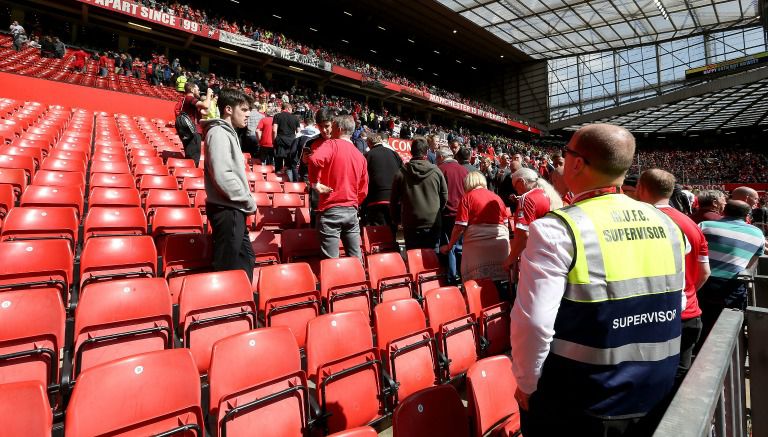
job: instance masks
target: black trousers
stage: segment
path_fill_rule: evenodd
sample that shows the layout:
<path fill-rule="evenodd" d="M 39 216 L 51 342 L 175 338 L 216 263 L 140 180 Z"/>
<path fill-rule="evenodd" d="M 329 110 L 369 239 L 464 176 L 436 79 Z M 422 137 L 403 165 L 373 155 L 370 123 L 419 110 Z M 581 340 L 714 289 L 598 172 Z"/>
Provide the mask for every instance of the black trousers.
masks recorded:
<path fill-rule="evenodd" d="M 364 206 L 362 212 L 363 219 L 366 226 L 388 226 L 393 227 L 392 221 L 390 216 L 389 203 L 383 203 L 385 204 L 368 205 Z"/>
<path fill-rule="evenodd" d="M 694 318 L 682 321 L 681 343 L 680 360 L 676 375 L 676 387 L 680 384 L 691 367 L 693 352 L 701 336 L 703 323 L 701 317 Z"/>
<path fill-rule="evenodd" d="M 198 166 L 201 154 L 201 143 L 202 139 L 200 133 L 195 133 L 192 137 L 185 142 L 183 144 L 186 158 L 193 159 L 195 163 L 195 166 Z"/>
<path fill-rule="evenodd" d="M 406 250 L 417 249 L 423 248 L 438 251 L 440 242 L 440 225 L 436 224 L 431 228 L 419 228 L 415 229 L 411 228 L 407 228 L 404 226 L 403 231 Z"/>
<path fill-rule="evenodd" d="M 246 225 L 246 214 L 237 209 L 206 203 L 206 213 L 212 228 L 213 244 L 213 267 L 215 271 L 221 271 L 243 269 L 248 276 L 250 282 L 253 278 L 253 270 L 255 262 L 255 257 Z"/>

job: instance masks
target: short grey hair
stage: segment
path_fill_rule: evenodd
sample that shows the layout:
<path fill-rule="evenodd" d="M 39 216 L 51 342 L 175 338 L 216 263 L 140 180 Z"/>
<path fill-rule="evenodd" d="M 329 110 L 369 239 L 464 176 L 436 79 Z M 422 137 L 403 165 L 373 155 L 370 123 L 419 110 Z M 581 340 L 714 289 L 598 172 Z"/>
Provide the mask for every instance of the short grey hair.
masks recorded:
<path fill-rule="evenodd" d="M 355 123 L 354 118 L 350 115 L 340 115 L 335 118 L 335 122 L 336 122 L 339 128 L 341 135 L 350 135 L 354 132 L 355 128 Z"/>
<path fill-rule="evenodd" d="M 444 159 L 449 159 L 453 158 L 454 155 L 452 150 L 448 147 L 441 147 L 438 151 L 439 155 Z"/>
<path fill-rule="evenodd" d="M 719 199 L 725 197 L 724 193 L 718 190 L 703 190 L 698 194 L 697 198 L 699 205 L 704 205 L 708 206 L 713 204 Z"/>

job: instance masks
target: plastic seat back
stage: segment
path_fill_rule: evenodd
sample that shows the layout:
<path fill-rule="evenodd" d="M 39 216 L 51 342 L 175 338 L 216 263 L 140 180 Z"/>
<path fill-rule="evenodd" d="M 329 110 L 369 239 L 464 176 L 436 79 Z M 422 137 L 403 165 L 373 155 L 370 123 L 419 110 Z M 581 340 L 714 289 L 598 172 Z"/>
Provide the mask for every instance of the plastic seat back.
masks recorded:
<path fill-rule="evenodd" d="M 0 184 L 9 184 L 13 189 L 14 195 L 16 199 L 20 199 L 22 193 L 27 189 L 28 180 L 24 170 L 19 168 L 7 169 L 9 168 L 0 168 Z"/>
<path fill-rule="evenodd" d="M 151 224 L 152 232 L 157 247 L 160 248 L 164 247 L 166 236 L 173 234 L 201 234 L 205 233 L 202 215 L 198 209 L 186 207 L 159 207 L 156 211 Z"/>
<path fill-rule="evenodd" d="M 130 235 L 145 235 L 147 230 L 146 217 L 143 210 L 138 207 L 103 207 L 99 206 L 89 208 L 84 224 L 84 241 L 92 237 L 107 236 Z"/>
<path fill-rule="evenodd" d="M 55 186 L 66 187 L 70 187 L 74 186 L 79 187 L 81 192 L 84 192 L 85 180 L 84 172 L 54 171 L 55 170 L 42 169 L 36 173 L 33 179 L 33 185 Z"/>
<path fill-rule="evenodd" d="M 156 208 L 163 207 L 190 207 L 189 197 L 185 191 L 162 189 L 149 189 L 145 201 L 145 210 L 149 219 L 151 219 Z"/>
<path fill-rule="evenodd" d="M 0 184 L 0 230 L 2 227 L 2 222 L 5 218 L 10 210 L 15 206 L 15 198 L 13 188 L 10 184 Z"/>
<path fill-rule="evenodd" d="M 60 349 L 64 347 L 65 317 L 65 308 L 59 292 L 53 288 L 32 290 L 18 290 L 4 291 L 0 293 L 0 321 L 0 385 L 20 381 L 37 381 L 49 389 L 59 383 L 59 359 Z"/>
<path fill-rule="evenodd" d="M 3 433 L 10 436 L 51 437 L 53 417 L 46 390 L 43 384 L 38 381 L 20 381 L 22 382 L 0 384 L 0 417 L 3 417 Z"/>
<path fill-rule="evenodd" d="M 73 250 L 66 240 L 30 240 L 28 241 L 8 241 L 0 243 L 0 296 L 6 290 L 12 289 L 31 290 L 53 288 L 58 291 L 64 304 L 68 306 L 69 298 L 69 291 L 73 278 Z"/>
<path fill-rule="evenodd" d="M 393 417 L 393 437 L 419 437 L 427 435 L 461 437 L 470 437 L 467 412 L 456 389 L 451 385 L 442 385 L 424 389 L 414 394 L 400 403 L 395 410 Z"/>
<path fill-rule="evenodd" d="M 120 436 L 125 435 L 156 435 L 160 434 L 192 436 L 203 435 L 204 429 L 198 373 L 190 352 L 185 349 L 174 349 L 135 355 L 94 367 L 82 373 L 75 387 L 66 412 L 65 433 L 68 437 L 80 437 L 100 435 Z"/>
<path fill-rule="evenodd" d="M 136 354 L 158 350 L 169 349 L 173 347 L 173 333 L 172 306 L 167 284 L 162 278 L 134 278 L 93 284 L 80 301 L 76 309 L 75 319 L 73 369 L 74 380 L 83 371 L 98 364 Z"/>
<path fill-rule="evenodd" d="M 68 207 L 76 209 L 78 218 L 82 217 L 83 207 L 83 194 L 81 186 L 42 186 L 32 185 L 27 188 L 21 198 L 20 206 L 35 207 Z"/>
<path fill-rule="evenodd" d="M 493 281 L 487 280 L 470 280 L 464 283 L 469 311 L 474 315 L 479 324 L 480 334 L 488 343 L 484 353 L 489 356 L 500 354 L 510 349 L 510 314 L 511 306 L 509 302 L 501 301 L 499 293 Z"/>
<path fill-rule="evenodd" d="M 429 290 L 447 285 L 447 277 L 435 251 L 430 249 L 412 249 L 407 251 L 407 262 L 408 270 L 412 275 L 419 296 L 423 297 L 425 293 Z"/>
<path fill-rule="evenodd" d="M 256 429 L 260 429 L 259 435 L 276 436 L 303 436 L 308 426 L 308 389 L 301 363 L 298 345 L 289 329 L 282 327 L 257 329 L 237 334 L 221 339 L 213 345 L 209 375 L 210 391 L 210 416 L 216 419 L 216 435 L 249 435 Z M 255 365 L 243 365 L 243 363 L 259 363 Z M 275 396 L 271 401 L 268 396 Z"/>
<path fill-rule="evenodd" d="M 519 429 L 519 413 L 517 401 L 506 394 L 516 392 L 517 384 L 512 369 L 512 361 L 506 355 L 499 355 L 480 360 L 469 369 L 466 376 L 467 388 L 468 407 L 474 423 L 475 435 L 481 436 L 495 429 L 504 429 L 511 432 L 503 435 L 511 435 Z"/>
<path fill-rule="evenodd" d="M 281 259 L 285 262 L 304 262 L 308 263 L 316 275 L 320 272 L 319 264 L 323 257 L 320 245 L 320 237 L 318 231 L 314 229 L 285 229 L 281 234 L 281 240 L 282 254 Z"/>
<path fill-rule="evenodd" d="M 326 308 L 328 312 L 350 311 L 356 310 L 363 311 L 370 323 L 370 316 L 372 305 L 372 297 L 370 287 L 360 260 L 354 257 L 344 257 L 346 258 L 327 259 L 320 261 L 320 283 L 321 295 L 326 302 Z"/>
<path fill-rule="evenodd" d="M 140 177 L 139 183 L 138 185 L 141 196 L 145 198 L 150 189 L 177 190 L 178 186 L 176 179 L 172 176 L 168 175 L 145 175 Z"/>
<path fill-rule="evenodd" d="M 286 326 L 290 328 L 296 337 L 298 345 L 302 348 L 306 345 L 306 324 L 320 313 L 320 297 L 316 285 L 316 279 L 308 263 L 284 263 L 286 264 L 270 265 L 262 267 L 259 278 L 258 287 L 258 305 L 260 317 L 266 326 Z"/>
<path fill-rule="evenodd" d="M 304 201 L 299 194 L 293 193 L 288 194 L 284 193 L 278 193 L 273 195 L 273 206 L 276 207 L 297 208 L 304 207 Z"/>
<path fill-rule="evenodd" d="M 362 231 L 363 249 L 365 254 L 371 254 L 384 252 L 397 251 L 396 243 L 390 227 L 386 226 L 363 226 Z"/>
<path fill-rule="evenodd" d="M 206 234 L 172 234 L 164 236 L 164 244 L 158 249 L 162 260 L 162 272 L 168 284 L 170 294 L 173 303 L 178 304 L 179 295 L 184 278 L 189 275 L 211 271 L 212 265 L 213 245 L 211 236 Z"/>
<path fill-rule="evenodd" d="M 27 181 L 31 181 L 38 168 L 33 157 L 20 155 L 4 155 L 0 154 L 0 168 L 5 169 L 23 169 L 27 177 Z"/>
<path fill-rule="evenodd" d="M 96 187 L 91 190 L 89 198 L 89 208 L 100 207 L 141 207 L 141 202 L 138 190 L 133 187 L 120 188 L 120 187 Z"/>
<path fill-rule="evenodd" d="M 381 302 L 398 299 L 408 298 L 412 296 L 412 277 L 406 270 L 405 264 L 399 253 L 393 252 L 374 254 L 366 256 L 367 261 L 370 284 L 377 291 L 378 301 Z"/>
<path fill-rule="evenodd" d="M 440 351 L 447 356 L 449 363 L 447 377 L 452 378 L 464 373 L 478 358 L 478 336 L 474 316 L 467 313 L 464 299 L 458 288 L 450 286 L 433 289 L 426 293 L 424 305 L 425 311 L 429 321 L 429 325 L 436 337 Z"/>
<path fill-rule="evenodd" d="M 109 236 L 88 239 L 83 246 L 80 262 L 80 277 L 81 283 L 80 288 L 81 296 L 85 291 L 85 287 L 90 283 L 127 277 L 154 277 L 157 270 L 157 255 L 154 243 L 151 236 Z"/>
<path fill-rule="evenodd" d="M 266 193 L 282 193 L 283 190 L 279 182 L 273 181 L 255 181 L 253 187 L 254 187 L 253 191 L 259 193 L 257 192 Z"/>
<path fill-rule="evenodd" d="M 203 273 L 188 276 L 184 278 L 179 298 L 179 333 L 185 347 L 190 349 L 200 374 L 206 374 L 210 364 L 211 350 L 215 342 L 231 335 L 253 329 L 256 325 L 256 311 L 248 278 L 243 270 L 230 270 L 230 271 Z"/>
<path fill-rule="evenodd" d="M 40 169 L 43 171 L 48 170 L 53 171 L 70 172 L 74 172 L 82 174 L 85 174 L 86 170 L 86 163 L 82 158 L 74 159 L 61 159 L 54 156 L 50 156 L 42 161 Z"/>
<path fill-rule="evenodd" d="M 114 174 L 101 172 L 97 173 L 92 171 L 90 178 L 90 187 L 92 190 L 96 187 L 117 188 L 135 188 L 136 186 L 134 178 L 128 173 L 120 173 Z"/>
<path fill-rule="evenodd" d="M 94 160 L 91 165 L 90 171 L 93 173 L 118 174 L 126 174 L 130 172 L 130 169 L 127 160 L 121 161 L 114 161 L 110 162 L 108 161 Z"/>
<path fill-rule="evenodd" d="M 438 366 L 437 353 L 431 331 L 427 326 L 424 314 L 418 302 L 414 299 L 406 298 L 381 303 L 374 308 L 374 323 L 376 335 L 376 342 L 381 358 L 386 364 L 392 378 L 400 385 L 397 391 L 396 399 L 403 399 L 412 393 L 421 389 L 435 384 L 438 379 Z"/>
<path fill-rule="evenodd" d="M 255 217 L 254 228 L 256 230 L 272 230 L 279 231 L 294 228 L 296 227 L 294 218 L 289 209 L 283 208 L 265 207 L 257 210 Z"/>
<path fill-rule="evenodd" d="M 329 415 L 327 424 L 330 432 L 368 424 L 378 419 L 383 414 L 385 397 L 381 383 L 382 379 L 380 362 L 376 358 L 367 318 L 364 313 L 356 311 L 325 314 L 310 321 L 307 328 L 307 371 L 316 383 L 318 400 L 324 414 Z"/>
<path fill-rule="evenodd" d="M 18 207 L 11 210 L 5 220 L 0 237 L 2 241 L 51 239 L 64 239 L 69 243 L 73 251 L 78 241 L 78 220 L 74 209 L 53 207 L 48 208 Z"/>

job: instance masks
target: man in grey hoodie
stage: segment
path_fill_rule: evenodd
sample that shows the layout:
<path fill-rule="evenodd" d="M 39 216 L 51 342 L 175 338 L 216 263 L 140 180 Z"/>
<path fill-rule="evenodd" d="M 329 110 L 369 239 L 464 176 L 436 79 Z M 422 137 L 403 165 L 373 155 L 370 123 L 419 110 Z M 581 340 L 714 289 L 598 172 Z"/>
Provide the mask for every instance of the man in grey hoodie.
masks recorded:
<path fill-rule="evenodd" d="M 245 162 L 235 129 L 245 128 L 250 112 L 251 99 L 242 91 L 233 89 L 222 89 L 217 104 L 221 118 L 208 120 L 201 122 L 205 136 L 205 155 L 204 178 L 207 197 L 206 208 L 208 220 L 212 227 L 213 245 L 213 268 L 217 271 L 243 269 L 252 281 L 255 258 L 246 224 L 246 216 L 256 212 L 255 200 L 251 194 L 245 171 Z"/>
<path fill-rule="evenodd" d="M 423 248 L 438 249 L 441 226 L 441 217 L 448 198 L 448 187 L 444 176 L 437 166 L 427 161 L 427 154 L 429 147 L 426 138 L 418 137 L 413 140 L 411 147 L 411 160 L 396 173 L 393 182 L 390 203 L 391 216 L 395 222 L 402 222 L 406 249 Z"/>

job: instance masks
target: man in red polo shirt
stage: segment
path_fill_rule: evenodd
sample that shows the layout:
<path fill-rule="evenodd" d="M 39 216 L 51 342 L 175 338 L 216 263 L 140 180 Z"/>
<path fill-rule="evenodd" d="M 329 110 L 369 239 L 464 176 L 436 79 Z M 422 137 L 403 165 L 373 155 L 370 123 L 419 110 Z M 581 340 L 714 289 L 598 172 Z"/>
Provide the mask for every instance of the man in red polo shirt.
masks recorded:
<path fill-rule="evenodd" d="M 685 286 L 686 306 L 681 315 L 682 321 L 682 329 L 680 351 L 680 361 L 676 377 L 677 384 L 681 383 L 691 364 L 693 351 L 698 341 L 702 331 L 701 310 L 699 306 L 696 292 L 707 280 L 710 274 L 708 254 L 708 244 L 701 230 L 692 219 L 669 205 L 669 200 L 672 195 L 675 184 L 675 177 L 670 173 L 660 169 L 650 169 L 643 172 L 639 179 L 636 191 L 637 199 L 653 205 L 672 219 L 683 232 L 690 246 L 690 251 L 686 251 L 685 268 Z"/>

